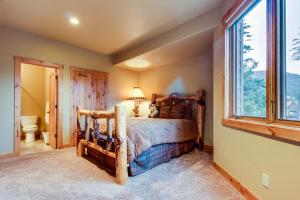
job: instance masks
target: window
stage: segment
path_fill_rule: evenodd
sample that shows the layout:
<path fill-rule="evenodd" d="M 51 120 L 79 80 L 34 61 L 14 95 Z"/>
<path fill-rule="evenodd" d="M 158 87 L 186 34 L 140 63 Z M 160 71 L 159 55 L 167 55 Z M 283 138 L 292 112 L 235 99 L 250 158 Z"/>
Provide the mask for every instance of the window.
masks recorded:
<path fill-rule="evenodd" d="M 299 8 L 300 6 L 300 1 L 290 0 L 281 1 L 280 12 L 280 24 L 279 47 L 279 51 L 278 78 L 279 91 L 278 108 L 279 112 L 278 114 L 278 118 L 288 120 L 300 121 L 300 20 L 299 22 L 300 16 Z"/>
<path fill-rule="evenodd" d="M 226 125 L 249 130 L 287 139 L 300 142 L 300 19 L 300 12 L 298 11 L 300 6 L 300 1 L 296 0 L 254 0 L 244 1 L 240 0 L 222 19 L 226 27 L 226 57 L 224 104 L 225 109 L 223 124 Z"/>
<path fill-rule="evenodd" d="M 233 25 L 228 28 L 230 36 L 231 48 L 232 49 L 230 57 L 234 59 L 231 62 L 234 82 L 232 85 L 234 105 L 233 112 L 234 116 L 265 117 L 266 117 L 266 39 L 266 1 L 263 0 L 249 8 Z"/>

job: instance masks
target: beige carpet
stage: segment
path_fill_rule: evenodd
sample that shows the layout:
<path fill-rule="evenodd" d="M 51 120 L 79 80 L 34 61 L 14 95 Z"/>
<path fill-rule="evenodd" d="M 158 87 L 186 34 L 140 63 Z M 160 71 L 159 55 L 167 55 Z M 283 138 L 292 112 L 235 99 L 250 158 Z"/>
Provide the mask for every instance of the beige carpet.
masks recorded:
<path fill-rule="evenodd" d="M 112 177 L 85 159 L 75 156 L 75 148 L 57 151 L 45 152 L 33 155 L 26 155 L 20 158 L 0 162 L 0 199 L 11 200 L 19 199 L 22 200 L 42 200 L 46 199 L 63 200 L 63 199 L 70 200 L 80 199 L 89 200 L 116 200 L 120 199 L 135 200 L 154 200 L 159 199 L 182 200 L 223 200 L 244 199 L 226 180 L 213 169 L 210 155 L 196 150 L 157 167 L 147 172 L 135 177 L 130 177 L 128 183 L 123 186 L 117 185 Z"/>

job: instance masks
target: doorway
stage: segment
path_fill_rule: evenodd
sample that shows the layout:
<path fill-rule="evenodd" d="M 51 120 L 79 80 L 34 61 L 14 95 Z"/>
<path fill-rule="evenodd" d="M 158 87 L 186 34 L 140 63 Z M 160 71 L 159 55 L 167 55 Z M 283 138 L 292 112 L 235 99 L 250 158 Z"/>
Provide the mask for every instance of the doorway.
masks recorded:
<path fill-rule="evenodd" d="M 62 143 L 61 124 L 59 123 L 61 116 L 60 92 L 63 66 L 58 64 L 47 63 L 42 61 L 29 58 L 19 57 L 15 57 L 15 143 L 14 150 L 16 155 L 30 154 L 60 148 Z"/>

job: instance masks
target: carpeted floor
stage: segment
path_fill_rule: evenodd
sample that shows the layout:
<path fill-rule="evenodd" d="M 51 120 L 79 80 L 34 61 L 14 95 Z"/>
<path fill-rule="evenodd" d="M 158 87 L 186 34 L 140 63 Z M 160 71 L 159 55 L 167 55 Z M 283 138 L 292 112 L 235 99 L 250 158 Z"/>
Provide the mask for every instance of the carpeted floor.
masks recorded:
<path fill-rule="evenodd" d="M 104 171 L 100 170 L 97 166 L 82 158 L 76 156 L 74 148 L 40 153 L 33 155 L 26 155 L 19 158 L 0 162 L 0 200 L 13 200 L 17 199 L 24 200 L 44 200 L 48 199 L 63 200 L 75 200 L 80 199 L 89 200 L 93 200 L 97 199 L 102 200 L 156 200 L 160 199 L 181 200 L 227 200 L 244 199 L 221 175 L 216 172 L 212 166 L 212 159 L 210 155 L 196 150 L 155 168 L 135 177 L 129 177 L 128 183 L 123 186 L 118 185 L 114 182 L 114 178 L 109 175 Z"/>

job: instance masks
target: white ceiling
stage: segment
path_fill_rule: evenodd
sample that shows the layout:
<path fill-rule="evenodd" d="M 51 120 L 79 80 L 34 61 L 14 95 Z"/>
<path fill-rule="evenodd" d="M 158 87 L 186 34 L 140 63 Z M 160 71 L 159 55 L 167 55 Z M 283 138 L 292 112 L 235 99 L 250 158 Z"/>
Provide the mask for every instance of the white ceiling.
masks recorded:
<path fill-rule="evenodd" d="M 140 43 L 148 40 L 164 32 L 217 7 L 223 0 L 0 0 L 0 24 L 36 34 L 45 37 L 65 42 L 77 46 L 106 54 L 112 54 L 136 45 Z M 80 21 L 80 26 L 72 26 L 69 22 L 67 16 L 76 16 Z"/>
<path fill-rule="evenodd" d="M 116 66 L 133 70 L 138 71 L 150 70 L 148 69 L 159 67 L 178 62 L 185 59 L 201 55 L 201 54 L 212 46 L 213 34 L 212 30 L 207 30 L 207 31 L 199 33 L 195 35 L 180 40 L 173 43 L 169 44 L 148 52 L 142 55 L 133 58 L 130 60 L 143 60 L 148 61 L 150 65 L 144 68 L 135 68 L 127 66 L 126 61 L 116 65 Z"/>

